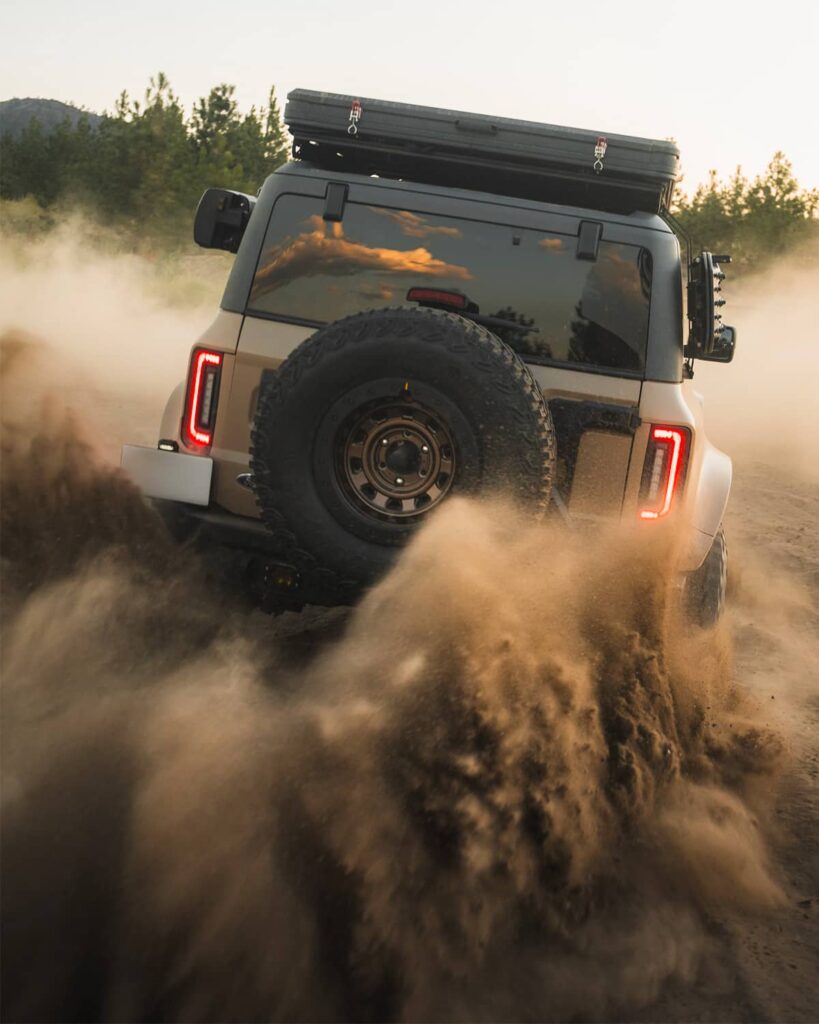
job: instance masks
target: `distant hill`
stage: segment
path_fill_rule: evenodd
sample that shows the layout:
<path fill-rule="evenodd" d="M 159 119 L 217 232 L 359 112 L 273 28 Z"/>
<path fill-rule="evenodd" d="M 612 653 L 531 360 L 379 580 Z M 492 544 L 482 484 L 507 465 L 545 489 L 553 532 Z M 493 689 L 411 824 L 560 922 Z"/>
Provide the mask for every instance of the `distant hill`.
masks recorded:
<path fill-rule="evenodd" d="M 8 134 L 15 136 L 20 135 L 34 117 L 38 120 L 46 133 L 51 132 L 68 118 L 74 126 L 82 115 L 86 115 L 92 128 L 97 126 L 102 118 L 98 114 L 82 110 L 73 105 L 52 99 L 30 98 L 14 98 L 0 102 L 0 135 Z"/>

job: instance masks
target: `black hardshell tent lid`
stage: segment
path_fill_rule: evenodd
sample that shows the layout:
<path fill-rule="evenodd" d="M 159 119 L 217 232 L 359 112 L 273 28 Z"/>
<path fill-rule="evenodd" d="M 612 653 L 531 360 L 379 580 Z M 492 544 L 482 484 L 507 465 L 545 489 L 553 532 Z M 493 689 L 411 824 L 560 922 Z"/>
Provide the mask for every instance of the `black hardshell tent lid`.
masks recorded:
<path fill-rule="evenodd" d="M 324 169 L 404 179 L 603 210 L 663 212 L 668 209 L 679 168 L 679 151 L 675 143 L 484 115 L 301 89 L 288 94 L 284 118 L 294 138 L 294 155 Z"/>

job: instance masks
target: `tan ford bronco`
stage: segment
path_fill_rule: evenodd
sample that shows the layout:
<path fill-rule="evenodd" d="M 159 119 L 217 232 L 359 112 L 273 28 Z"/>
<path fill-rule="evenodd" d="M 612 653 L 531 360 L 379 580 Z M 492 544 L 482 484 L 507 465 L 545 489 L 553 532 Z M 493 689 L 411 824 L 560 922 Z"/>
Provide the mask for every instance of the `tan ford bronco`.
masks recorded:
<path fill-rule="evenodd" d="M 692 384 L 694 359 L 731 361 L 736 332 L 719 321 L 720 255 L 683 256 L 668 208 L 679 162 L 675 144 L 297 89 L 289 97 L 285 116 L 294 138 L 294 159 L 268 177 L 256 197 L 209 188 L 198 207 L 193 235 L 199 244 L 237 253 L 217 316 L 193 348 L 186 376 L 168 400 L 156 448 L 124 447 L 123 467 L 161 511 L 179 539 L 194 543 L 244 592 L 270 608 L 350 602 L 387 569 L 413 531 L 451 495 L 505 492 L 539 516 L 551 512 L 578 526 L 619 518 L 649 532 L 671 522 L 682 538 L 683 606 L 694 624 L 715 623 L 723 608 L 727 560 L 722 524 L 731 482 L 731 462 L 706 437 L 702 399 Z"/>

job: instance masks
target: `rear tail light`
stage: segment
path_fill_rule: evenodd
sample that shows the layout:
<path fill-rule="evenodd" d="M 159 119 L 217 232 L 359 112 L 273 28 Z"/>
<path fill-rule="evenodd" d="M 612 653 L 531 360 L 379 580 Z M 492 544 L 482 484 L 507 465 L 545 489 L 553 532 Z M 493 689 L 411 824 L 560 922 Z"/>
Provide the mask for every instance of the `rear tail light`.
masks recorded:
<path fill-rule="evenodd" d="M 222 353 L 197 348 L 193 353 L 189 378 L 185 414 L 183 422 L 183 440 L 189 447 L 198 448 L 209 447 L 212 442 L 220 376 L 223 357 Z"/>
<path fill-rule="evenodd" d="M 640 519 L 655 520 L 666 516 L 671 509 L 676 496 L 681 490 L 686 470 L 690 444 L 690 433 L 685 427 L 653 425 L 651 431 L 644 466 L 640 494 Z"/>

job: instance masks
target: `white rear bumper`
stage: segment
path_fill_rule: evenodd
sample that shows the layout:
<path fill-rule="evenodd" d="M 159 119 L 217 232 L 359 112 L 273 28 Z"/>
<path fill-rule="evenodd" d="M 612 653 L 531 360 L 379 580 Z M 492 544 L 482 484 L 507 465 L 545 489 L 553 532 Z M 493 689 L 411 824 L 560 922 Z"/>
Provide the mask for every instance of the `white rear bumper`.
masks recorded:
<path fill-rule="evenodd" d="M 121 465 L 124 471 L 146 496 L 204 506 L 209 505 L 213 465 L 213 459 L 203 456 L 195 456 L 138 446 L 124 445 L 121 454 Z"/>

